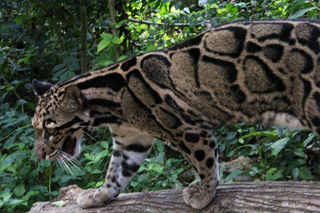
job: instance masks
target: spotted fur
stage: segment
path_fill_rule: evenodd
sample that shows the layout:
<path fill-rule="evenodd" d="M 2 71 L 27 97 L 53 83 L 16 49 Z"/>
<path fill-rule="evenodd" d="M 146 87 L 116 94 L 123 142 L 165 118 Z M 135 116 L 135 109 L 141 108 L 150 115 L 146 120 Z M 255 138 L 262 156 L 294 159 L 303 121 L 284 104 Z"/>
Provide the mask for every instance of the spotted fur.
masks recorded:
<path fill-rule="evenodd" d="M 35 153 L 41 159 L 56 159 L 61 151 L 76 157 L 80 151 L 80 141 L 85 127 L 86 131 L 98 126 L 108 125 L 113 133 L 114 150 L 104 184 L 97 190 L 88 190 L 79 195 L 77 200 L 78 204 L 84 208 L 103 205 L 118 195 L 139 168 L 147 155 L 155 137 L 167 140 L 184 155 L 195 168 L 201 179 L 187 188 L 183 193 L 185 203 L 197 209 L 203 208 L 214 198 L 218 179 L 218 151 L 216 142 L 211 133 L 212 129 L 234 122 L 250 122 L 271 125 L 283 125 L 294 128 L 306 127 L 320 134 L 320 22 L 313 20 L 279 20 L 277 21 L 251 21 L 226 24 L 206 31 L 190 39 L 167 48 L 133 57 L 104 68 L 77 76 L 62 83 L 53 85 L 34 80 L 33 84 L 39 97 L 39 102 L 32 122 L 36 136 Z"/>

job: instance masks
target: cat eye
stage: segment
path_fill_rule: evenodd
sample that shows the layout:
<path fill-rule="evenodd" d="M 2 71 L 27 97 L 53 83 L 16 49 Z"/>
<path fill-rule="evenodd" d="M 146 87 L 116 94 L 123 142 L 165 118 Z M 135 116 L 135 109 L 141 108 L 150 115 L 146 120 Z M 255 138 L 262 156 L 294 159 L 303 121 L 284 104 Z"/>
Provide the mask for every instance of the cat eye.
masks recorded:
<path fill-rule="evenodd" d="M 49 140 L 49 137 L 54 133 L 54 129 L 46 129 L 44 135 L 44 139 Z"/>
<path fill-rule="evenodd" d="M 53 134 L 54 133 L 54 129 L 52 128 L 47 128 L 46 130 L 49 134 Z"/>

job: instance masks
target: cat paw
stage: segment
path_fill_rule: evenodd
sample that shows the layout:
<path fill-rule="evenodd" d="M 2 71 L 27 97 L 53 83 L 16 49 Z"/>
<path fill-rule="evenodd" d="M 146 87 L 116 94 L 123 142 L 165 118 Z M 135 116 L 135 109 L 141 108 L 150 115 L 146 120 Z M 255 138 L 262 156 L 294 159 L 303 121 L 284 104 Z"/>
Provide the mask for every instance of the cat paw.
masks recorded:
<path fill-rule="evenodd" d="M 76 199 L 77 204 L 81 206 L 83 208 L 88 208 L 98 206 L 102 206 L 106 204 L 110 199 L 108 199 L 108 195 L 102 193 L 100 189 L 88 189 L 84 191 L 77 196 L 77 201 Z"/>
<path fill-rule="evenodd" d="M 202 182 L 198 181 L 194 183 L 189 185 L 189 187 L 183 191 L 183 198 L 186 204 L 190 206 L 195 209 L 202 209 L 208 205 L 211 202 L 215 195 L 215 188 L 213 189 L 205 189 L 201 187 L 201 183 Z"/>

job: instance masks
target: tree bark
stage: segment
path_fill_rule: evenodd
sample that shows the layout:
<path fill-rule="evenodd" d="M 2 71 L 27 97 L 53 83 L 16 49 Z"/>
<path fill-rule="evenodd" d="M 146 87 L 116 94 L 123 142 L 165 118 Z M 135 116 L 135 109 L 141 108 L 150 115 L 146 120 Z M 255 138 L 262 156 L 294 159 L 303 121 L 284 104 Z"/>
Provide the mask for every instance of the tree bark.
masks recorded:
<path fill-rule="evenodd" d="M 114 37 L 118 36 L 117 31 L 117 30 L 114 25 L 115 24 L 117 23 L 116 16 L 117 15 L 116 12 L 114 2 L 114 0 L 109 0 L 108 3 L 110 15 L 109 18 L 110 16 L 110 21 L 113 25 L 110 27 L 112 32 L 113 37 Z M 116 58 L 116 59 L 120 57 L 120 45 L 118 44 L 114 44 L 114 54 Z"/>
<path fill-rule="evenodd" d="M 150 192 L 120 194 L 119 197 L 102 207 L 98 207 L 87 209 L 82 209 L 75 203 L 76 195 L 83 191 L 78 186 L 73 185 L 60 189 L 59 195 L 57 199 L 67 203 L 62 207 L 57 207 L 51 202 L 39 202 L 34 204 L 28 213 L 43 212 L 59 213 L 64 212 L 75 212 L 79 213 L 90 212 L 174 212 L 180 213 L 185 212 L 219 212 L 223 213 L 230 212 L 282 212 L 299 212 L 303 213 L 310 212 L 320 212 L 320 182 L 243 182 L 241 183 L 226 183 L 218 186 L 216 196 L 212 202 L 207 207 L 202 210 L 195 210 L 186 205 L 183 200 L 182 195 L 183 188 Z"/>
<path fill-rule="evenodd" d="M 83 1 L 81 1 L 80 11 L 81 21 L 81 33 L 80 37 L 81 45 L 81 61 L 80 65 L 81 69 L 81 73 L 83 73 L 87 71 L 87 20 L 86 9 L 83 3 L 85 2 Z"/>

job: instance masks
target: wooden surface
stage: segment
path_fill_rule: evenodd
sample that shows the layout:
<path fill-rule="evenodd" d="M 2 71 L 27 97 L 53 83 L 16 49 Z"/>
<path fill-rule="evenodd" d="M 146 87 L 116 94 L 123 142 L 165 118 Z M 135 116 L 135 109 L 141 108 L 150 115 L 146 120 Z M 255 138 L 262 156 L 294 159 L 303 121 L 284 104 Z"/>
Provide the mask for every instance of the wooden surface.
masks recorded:
<path fill-rule="evenodd" d="M 58 200 L 68 202 L 62 207 L 58 207 L 49 202 L 39 202 L 34 204 L 30 210 L 29 213 L 42 212 L 50 212 L 54 213 L 71 212 L 83 213 L 84 212 L 167 212 L 219 212 L 223 213 L 230 212 L 260 212 L 293 212 L 297 213 L 314 212 L 320 212 L 320 182 L 243 182 L 241 183 L 227 183 L 219 185 L 217 190 L 217 194 L 214 200 L 204 210 L 195 210 L 185 205 L 182 196 L 182 188 L 175 189 L 141 193 L 136 193 L 120 194 L 118 198 L 112 201 L 105 206 L 101 207 L 86 209 L 82 209 L 76 204 L 75 199 L 76 195 L 83 190 L 75 185 L 68 186 L 60 190 Z"/>

